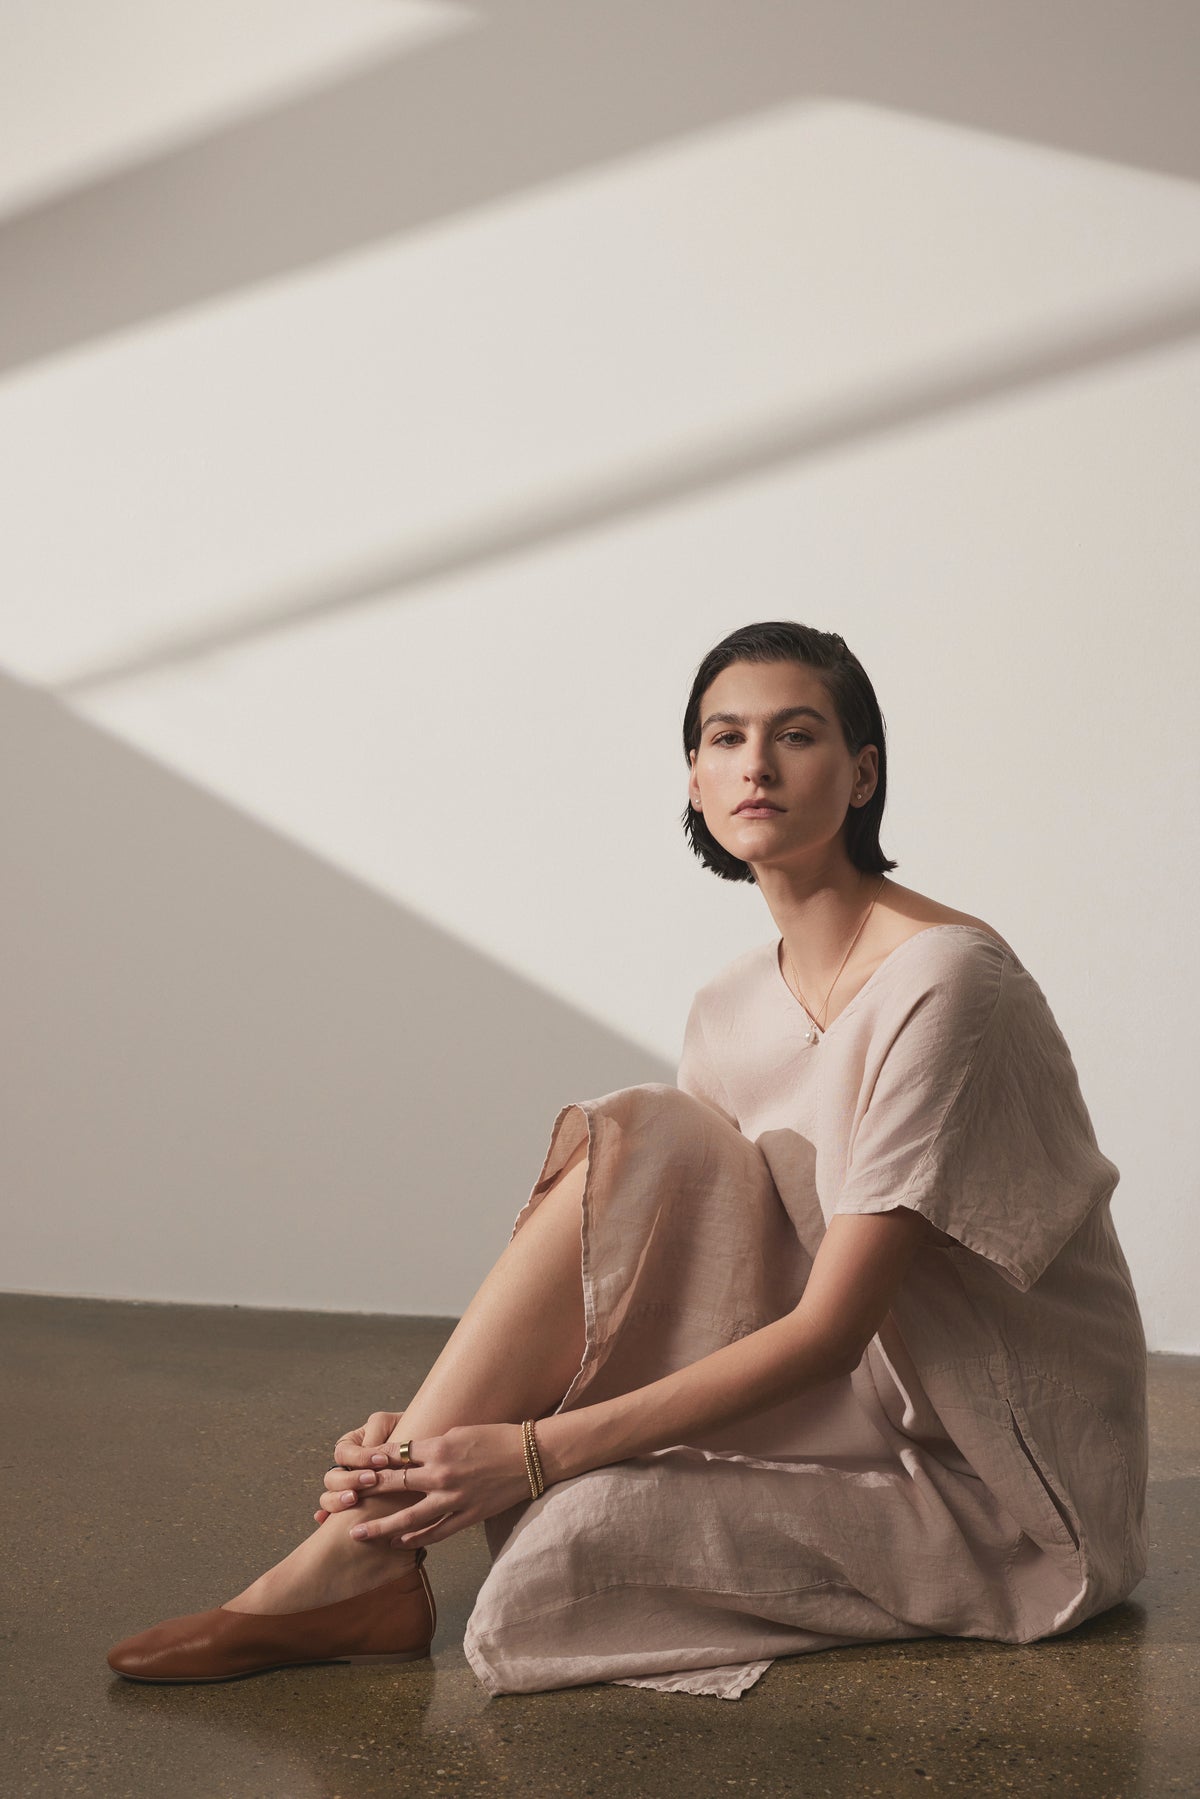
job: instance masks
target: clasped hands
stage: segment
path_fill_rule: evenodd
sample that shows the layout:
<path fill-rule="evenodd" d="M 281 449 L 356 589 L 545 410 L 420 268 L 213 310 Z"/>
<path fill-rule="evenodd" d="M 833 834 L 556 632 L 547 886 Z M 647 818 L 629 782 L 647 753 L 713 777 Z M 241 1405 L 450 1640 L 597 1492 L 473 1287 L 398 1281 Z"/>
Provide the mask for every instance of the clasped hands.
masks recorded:
<path fill-rule="evenodd" d="M 387 1515 L 359 1521 L 349 1533 L 358 1540 L 411 1548 L 438 1542 L 531 1496 L 519 1423 L 455 1426 L 442 1435 L 411 1441 L 411 1463 L 401 1465 L 398 1452 L 404 1433 L 396 1431 L 404 1413 L 376 1412 L 362 1426 L 339 1439 L 334 1452 L 335 1466 L 326 1473 L 315 1521 L 321 1525 L 331 1514 L 349 1512 L 361 1499 L 413 1495 L 416 1501 Z"/>

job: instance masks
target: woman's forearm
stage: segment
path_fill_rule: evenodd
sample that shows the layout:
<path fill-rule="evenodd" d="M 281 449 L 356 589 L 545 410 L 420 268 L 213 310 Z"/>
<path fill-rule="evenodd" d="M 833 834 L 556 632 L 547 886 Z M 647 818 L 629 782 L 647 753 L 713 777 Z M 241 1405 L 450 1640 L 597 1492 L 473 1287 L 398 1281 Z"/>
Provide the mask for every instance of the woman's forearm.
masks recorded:
<path fill-rule="evenodd" d="M 794 1312 L 644 1387 L 589 1406 L 550 1415 L 537 1422 L 537 1437 L 547 1484 L 606 1464 L 681 1443 L 776 1405 L 809 1388 L 848 1373 L 855 1364 L 841 1347 L 833 1347 L 800 1312 Z"/>
<path fill-rule="evenodd" d="M 563 1479 L 603 1465 L 679 1444 L 770 1408 L 820 1384 L 851 1373 L 887 1313 L 913 1255 L 926 1240 L 928 1226 L 916 1211 L 901 1206 L 873 1215 L 834 1215 L 828 1223 L 797 1307 L 783 1317 L 649 1385 L 590 1406 L 554 1414 L 538 1422 L 537 1434 L 547 1481 Z"/>

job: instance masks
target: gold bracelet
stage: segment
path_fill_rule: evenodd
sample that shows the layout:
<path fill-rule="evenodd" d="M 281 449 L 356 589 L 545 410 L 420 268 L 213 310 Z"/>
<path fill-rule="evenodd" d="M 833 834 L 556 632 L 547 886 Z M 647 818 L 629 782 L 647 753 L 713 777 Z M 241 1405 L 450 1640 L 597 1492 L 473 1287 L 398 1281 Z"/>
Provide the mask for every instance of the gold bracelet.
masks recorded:
<path fill-rule="evenodd" d="M 523 1442 L 527 1475 L 530 1483 L 531 1497 L 537 1497 L 542 1489 L 537 1477 L 532 1440 L 532 1421 L 525 1421 L 522 1425 Z"/>
<path fill-rule="evenodd" d="M 531 1496 L 536 1498 L 544 1491 L 545 1483 L 534 1431 L 534 1421 L 528 1420 L 522 1423 L 523 1441 L 527 1473 L 530 1481 Z"/>
<path fill-rule="evenodd" d="M 535 1431 L 535 1421 L 529 1421 L 529 1443 L 538 1482 L 539 1492 L 543 1491 L 545 1487 L 545 1481 Z"/>
<path fill-rule="evenodd" d="M 537 1489 L 528 1440 L 528 1433 L 522 1424 L 523 1445 L 526 1471 L 530 1486 L 531 1496 L 537 1497 Z"/>

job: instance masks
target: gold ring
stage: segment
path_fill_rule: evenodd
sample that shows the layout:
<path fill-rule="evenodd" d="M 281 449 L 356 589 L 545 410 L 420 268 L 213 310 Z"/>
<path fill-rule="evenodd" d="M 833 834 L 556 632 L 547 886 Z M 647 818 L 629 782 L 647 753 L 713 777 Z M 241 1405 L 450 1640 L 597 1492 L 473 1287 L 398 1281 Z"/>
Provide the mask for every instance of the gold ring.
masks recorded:
<path fill-rule="evenodd" d="M 402 1485 L 404 1490 L 407 1491 L 407 1475 L 408 1469 L 405 1465 L 402 1475 Z"/>
<path fill-rule="evenodd" d="M 412 1445 L 411 1440 L 407 1440 L 399 1444 L 397 1452 L 400 1466 L 406 1466 L 412 1463 L 411 1449 Z"/>

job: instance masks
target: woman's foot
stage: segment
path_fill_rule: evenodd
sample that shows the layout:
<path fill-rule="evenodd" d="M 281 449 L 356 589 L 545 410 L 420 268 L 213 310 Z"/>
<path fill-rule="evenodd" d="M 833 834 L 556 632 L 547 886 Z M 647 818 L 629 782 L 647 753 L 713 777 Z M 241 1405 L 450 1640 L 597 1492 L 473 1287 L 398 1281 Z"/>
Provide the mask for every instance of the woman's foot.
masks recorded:
<path fill-rule="evenodd" d="M 366 1519 L 391 1515 L 397 1508 L 382 1501 L 363 1498 L 340 1514 L 330 1516 L 288 1555 L 224 1605 L 224 1609 L 243 1613 L 280 1614 L 303 1611 L 358 1596 L 393 1579 L 416 1564 L 417 1547 L 399 1543 L 398 1537 L 364 1543 L 349 1536 L 350 1528 Z"/>
<path fill-rule="evenodd" d="M 436 1628 L 436 1605 L 423 1565 L 425 1551 L 414 1551 L 413 1564 L 373 1590 L 332 1604 L 282 1615 L 241 1612 L 224 1607 L 173 1618 L 118 1643 L 108 1652 L 109 1667 L 130 1680 L 166 1683 L 222 1681 L 271 1670 L 332 1661 L 410 1661 L 428 1655 Z"/>

